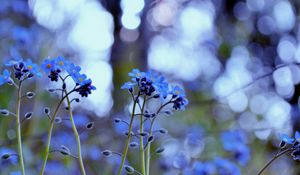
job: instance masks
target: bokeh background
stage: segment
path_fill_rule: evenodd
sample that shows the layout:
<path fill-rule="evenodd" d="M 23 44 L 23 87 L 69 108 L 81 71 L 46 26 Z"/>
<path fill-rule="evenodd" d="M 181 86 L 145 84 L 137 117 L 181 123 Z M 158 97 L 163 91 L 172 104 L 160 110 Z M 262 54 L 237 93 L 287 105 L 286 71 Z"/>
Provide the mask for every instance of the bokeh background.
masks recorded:
<path fill-rule="evenodd" d="M 120 160 L 116 155 L 105 159 L 100 152 L 107 149 L 121 152 L 126 138 L 122 134 L 126 127 L 114 124 L 113 119 L 118 117 L 128 121 L 130 97 L 126 91 L 120 90 L 122 84 L 129 80 L 127 73 L 133 68 L 144 70 L 151 69 L 162 73 L 171 82 L 184 87 L 190 103 L 186 110 L 170 116 L 161 116 L 156 128 L 162 127 L 169 130 L 169 134 L 159 138 L 154 146 L 162 145 L 167 149 L 163 154 L 152 158 L 152 174 L 188 174 L 194 161 L 210 161 L 218 157 L 224 157 L 234 162 L 236 157 L 224 150 L 224 144 L 220 136 L 227 131 L 236 131 L 241 132 L 249 151 L 246 163 L 242 164 L 236 163 L 244 174 L 254 174 L 276 153 L 279 142 L 279 133 L 285 133 L 291 135 L 300 128 L 300 120 L 298 99 L 300 92 L 300 48 L 299 41 L 300 37 L 299 16 L 300 1 L 294 0 L 109 0 L 0 0 L 0 60 L 2 65 L 8 60 L 22 58 L 31 58 L 40 64 L 44 58 L 62 55 L 82 66 L 84 71 L 93 81 L 97 89 L 89 98 L 84 100 L 77 106 L 75 119 L 82 132 L 81 136 L 85 163 L 89 174 L 114 174 Z M 45 77 L 27 84 L 26 88 L 37 93 L 35 100 L 24 101 L 22 112 L 34 111 L 34 118 L 23 124 L 23 134 L 25 158 L 29 174 L 37 174 L 40 167 L 43 147 L 49 122 L 43 114 L 43 108 L 47 106 L 53 108 L 59 98 L 54 94 L 49 94 L 46 89 L 53 86 Z M 47 175 L 71 174 L 79 174 L 77 162 L 71 158 L 53 152 L 47 167 Z M 15 152 L 15 134 L 13 118 L 0 117 L 0 153 Z M 64 144 L 76 154 L 76 143 L 67 120 L 55 126 L 52 144 L 54 148 Z M 288 156 L 276 161 L 276 165 L 269 168 L 266 174 L 279 175 L 300 175 L 299 165 Z M 0 108 L 14 109 L 16 92 L 8 85 L 0 88 Z M 0 175 L 18 174 L 17 159 L 13 159 L 0 161 Z M 132 149 L 129 155 L 129 159 L 132 165 L 138 167 L 137 150 Z M 84 131 L 85 125 L 91 121 L 96 122 L 92 131 Z M 67 117 L 63 110 L 59 116 Z"/>

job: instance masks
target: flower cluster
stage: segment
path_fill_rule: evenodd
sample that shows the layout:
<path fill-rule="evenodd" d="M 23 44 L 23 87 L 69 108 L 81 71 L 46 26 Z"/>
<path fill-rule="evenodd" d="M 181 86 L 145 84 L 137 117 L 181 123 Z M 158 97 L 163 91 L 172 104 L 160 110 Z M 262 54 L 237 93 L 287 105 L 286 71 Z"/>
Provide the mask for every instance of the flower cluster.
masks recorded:
<path fill-rule="evenodd" d="M 178 86 L 171 86 L 166 82 L 164 77 L 152 71 L 142 72 L 138 69 L 133 69 L 128 75 L 132 78 L 131 81 L 125 83 L 121 88 L 122 89 L 128 89 L 130 93 L 134 93 L 135 87 L 137 90 L 139 95 L 144 95 L 150 97 L 156 98 L 160 98 L 162 100 L 170 99 L 170 103 L 172 103 L 175 110 L 184 110 L 187 105 L 188 105 L 188 101 L 185 94 L 183 89 Z"/>
<path fill-rule="evenodd" d="M 280 136 L 281 138 L 280 148 L 283 149 L 288 146 L 291 146 L 285 150 L 290 150 L 292 158 L 297 161 L 300 161 L 300 133 L 297 131 L 296 130 L 294 138 L 287 136 L 289 135 L 283 134 Z"/>
<path fill-rule="evenodd" d="M 48 74 L 48 79 L 49 77 L 51 81 L 55 81 L 57 82 L 61 77 L 62 81 L 65 78 L 62 78 L 61 74 L 64 70 L 68 73 L 67 77 L 70 76 L 74 81 L 77 87 L 73 90 L 77 92 L 83 97 L 89 97 L 87 96 L 93 92 L 91 91 L 97 89 L 92 84 L 92 80 L 87 78 L 88 77 L 84 74 L 80 73 L 82 68 L 78 66 L 73 63 L 70 62 L 63 57 L 56 57 L 58 58 L 46 59 L 45 59 L 41 66 L 44 71 Z"/>
<path fill-rule="evenodd" d="M 40 77 L 41 75 L 41 73 L 39 71 L 38 65 L 32 62 L 32 60 L 28 59 L 25 61 L 21 59 L 19 60 L 12 60 L 5 64 L 5 66 L 10 67 L 12 67 L 14 72 L 14 77 L 19 80 L 23 80 L 27 78 L 33 78 L 31 77 L 36 76 Z M 2 76 L 1 75 L 2 82 L 1 80 L 2 84 L 3 84 L 7 82 L 9 83 L 11 79 L 10 78 L 10 72 L 6 69 L 5 69 Z"/>
<path fill-rule="evenodd" d="M 247 142 L 245 133 L 240 130 L 235 130 L 233 131 L 226 131 L 221 134 L 221 139 L 223 144 L 223 148 L 227 151 L 233 153 L 234 157 L 238 162 L 238 163 L 245 166 L 250 159 L 250 150 L 246 143 Z"/>

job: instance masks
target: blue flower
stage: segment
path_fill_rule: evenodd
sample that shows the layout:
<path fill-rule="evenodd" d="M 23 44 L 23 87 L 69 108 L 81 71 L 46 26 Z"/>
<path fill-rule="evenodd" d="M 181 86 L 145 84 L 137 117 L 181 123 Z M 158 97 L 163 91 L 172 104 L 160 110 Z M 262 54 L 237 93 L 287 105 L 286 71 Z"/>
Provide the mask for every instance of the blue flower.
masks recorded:
<path fill-rule="evenodd" d="M 127 89 L 131 91 L 133 90 L 135 85 L 137 85 L 137 83 L 133 82 L 127 82 L 123 84 L 121 88 L 122 89 Z"/>
<path fill-rule="evenodd" d="M 69 62 L 70 61 L 67 61 L 64 57 L 60 56 L 56 58 L 55 57 L 54 61 L 56 65 L 59 69 L 64 70 L 68 68 Z"/>
<path fill-rule="evenodd" d="M 89 94 L 91 94 L 92 90 L 96 90 L 96 87 L 92 85 L 92 83 L 91 79 L 86 79 L 88 80 L 83 81 L 82 85 L 78 88 L 75 90 L 83 97 L 88 97 Z"/>
<path fill-rule="evenodd" d="M 42 68 L 46 73 L 51 73 L 49 72 L 53 71 L 57 69 L 57 67 L 54 60 L 52 59 L 45 59 L 41 66 Z"/>
<path fill-rule="evenodd" d="M 217 171 L 219 175 L 241 175 L 241 173 L 240 169 L 237 165 L 226 159 L 217 157 L 215 160 L 215 164 L 217 168 Z"/>
<path fill-rule="evenodd" d="M 41 77 L 41 73 L 39 72 L 39 68 L 37 64 L 33 63 L 32 60 L 28 59 L 25 61 L 25 66 L 27 70 L 28 68 L 28 70 L 31 74 L 36 75 L 40 77 Z"/>
<path fill-rule="evenodd" d="M 177 86 L 172 86 L 171 91 L 169 93 L 174 97 L 172 98 L 181 97 L 185 97 L 185 93 L 183 89 L 181 87 Z"/>
<path fill-rule="evenodd" d="M 246 165 L 250 159 L 250 150 L 248 146 L 246 144 L 246 137 L 245 133 L 239 130 L 234 130 L 236 131 L 226 131 L 221 134 L 221 139 L 223 144 L 223 148 L 227 151 L 231 152 L 234 156 L 234 157 L 238 162 L 241 165 Z"/>
<path fill-rule="evenodd" d="M 80 85 L 81 86 L 86 84 L 86 82 L 87 76 L 85 74 L 81 74 L 77 73 L 79 74 L 74 74 L 72 77 L 76 84 Z"/>
<path fill-rule="evenodd" d="M 74 63 L 71 63 L 67 64 L 66 70 L 68 74 L 72 76 L 73 79 L 73 75 L 76 79 L 76 77 L 79 73 L 81 71 L 81 67 L 74 64 Z"/>
<path fill-rule="evenodd" d="M 134 82 L 136 79 L 140 79 L 145 76 L 145 72 L 142 72 L 138 69 L 133 69 L 132 71 L 128 73 L 128 76 L 133 78 L 132 79 Z"/>
<path fill-rule="evenodd" d="M 207 175 L 214 174 L 216 170 L 215 167 L 215 165 L 211 162 L 207 162 L 201 163 L 203 162 L 196 161 L 195 163 L 194 161 L 193 168 L 193 174 L 202 175 Z"/>
<path fill-rule="evenodd" d="M 1 76 L 0 74 L 0 86 L 7 83 L 11 82 L 10 73 L 7 69 L 5 69 L 2 74 Z"/>
<path fill-rule="evenodd" d="M 283 144 L 287 143 L 288 144 L 293 144 L 295 140 L 294 138 L 290 137 L 289 136 L 285 134 L 281 134 L 280 137 L 281 141 L 285 143 Z M 295 137 L 297 135 L 298 138 L 299 134 L 296 130 Z"/>

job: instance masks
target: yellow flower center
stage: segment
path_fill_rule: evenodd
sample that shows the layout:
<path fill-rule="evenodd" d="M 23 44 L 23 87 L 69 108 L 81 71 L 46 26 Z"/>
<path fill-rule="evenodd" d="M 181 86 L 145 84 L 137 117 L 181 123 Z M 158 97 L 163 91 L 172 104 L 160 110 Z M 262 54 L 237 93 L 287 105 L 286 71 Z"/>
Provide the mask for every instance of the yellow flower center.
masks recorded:
<path fill-rule="evenodd" d="M 28 67 L 29 70 L 32 70 L 33 67 L 30 65 Z"/>
<path fill-rule="evenodd" d="M 63 66 L 65 64 L 63 63 L 65 62 L 61 61 L 60 60 L 59 65 Z"/>
<path fill-rule="evenodd" d="M 176 95 L 179 95 L 180 93 L 177 89 L 175 92 Z"/>
<path fill-rule="evenodd" d="M 136 76 L 139 77 L 142 75 L 139 73 L 137 73 Z"/>
<path fill-rule="evenodd" d="M 79 78 L 79 81 L 82 82 L 83 82 L 83 78 Z"/>
<path fill-rule="evenodd" d="M 47 66 L 47 68 L 51 68 L 51 64 L 47 64 L 46 68 Z"/>

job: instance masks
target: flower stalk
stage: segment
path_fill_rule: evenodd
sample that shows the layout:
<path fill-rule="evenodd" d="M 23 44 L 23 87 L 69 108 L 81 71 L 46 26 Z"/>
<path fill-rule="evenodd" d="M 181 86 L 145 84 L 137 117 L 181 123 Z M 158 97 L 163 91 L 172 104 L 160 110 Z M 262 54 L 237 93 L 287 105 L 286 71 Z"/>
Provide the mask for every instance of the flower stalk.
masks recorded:
<path fill-rule="evenodd" d="M 22 81 L 20 81 L 19 86 L 16 88 L 18 89 L 17 93 L 17 97 L 16 114 L 16 124 L 17 138 L 18 152 L 19 158 L 19 162 L 21 169 L 22 175 L 23 175 L 27 174 L 25 172 L 24 160 L 22 146 L 21 128 L 20 115 L 20 111 L 22 96 Z"/>
<path fill-rule="evenodd" d="M 133 108 L 132 107 L 132 112 L 130 121 L 129 126 L 128 134 L 125 147 L 123 152 L 122 157 L 121 163 L 118 171 L 118 175 L 121 175 L 123 168 L 127 155 L 128 150 L 131 137 L 132 128 L 133 124 L 133 120 L 135 115 L 135 109 L 138 102 L 137 101 L 139 97 L 139 94 L 134 101 Z"/>
<path fill-rule="evenodd" d="M 71 102 L 68 96 L 66 98 L 67 100 L 68 108 L 70 119 L 72 125 L 72 129 L 76 139 L 77 145 L 77 149 L 79 162 L 80 168 L 82 175 L 86 175 L 86 174 L 85 170 L 82 156 L 81 147 L 80 137 L 77 130 L 74 120 L 72 111 L 71 106 Z"/>

